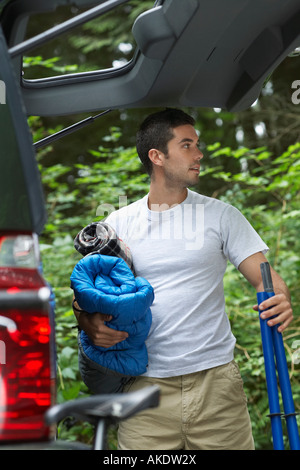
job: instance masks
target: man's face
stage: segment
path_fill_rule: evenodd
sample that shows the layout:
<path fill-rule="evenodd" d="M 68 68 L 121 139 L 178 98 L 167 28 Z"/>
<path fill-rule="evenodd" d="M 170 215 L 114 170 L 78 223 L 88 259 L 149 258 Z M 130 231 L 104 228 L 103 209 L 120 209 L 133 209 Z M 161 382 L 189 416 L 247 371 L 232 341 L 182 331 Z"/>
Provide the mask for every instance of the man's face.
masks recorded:
<path fill-rule="evenodd" d="M 195 185 L 198 182 L 200 170 L 200 160 L 204 157 L 198 146 L 198 136 L 193 126 L 189 125 L 183 125 L 173 129 L 173 133 L 174 137 L 168 142 L 168 153 L 163 155 L 163 167 L 165 179 L 167 185 L 181 188 Z"/>

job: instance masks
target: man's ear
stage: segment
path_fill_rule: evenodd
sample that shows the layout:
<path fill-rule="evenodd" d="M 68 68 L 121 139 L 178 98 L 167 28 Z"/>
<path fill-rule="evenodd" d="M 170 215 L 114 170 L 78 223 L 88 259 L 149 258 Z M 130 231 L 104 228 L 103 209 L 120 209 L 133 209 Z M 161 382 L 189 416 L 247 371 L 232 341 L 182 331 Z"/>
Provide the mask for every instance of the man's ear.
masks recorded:
<path fill-rule="evenodd" d="M 148 153 L 149 158 L 153 164 L 158 166 L 162 166 L 163 162 L 162 155 L 163 157 L 163 153 L 156 149 L 150 149 Z"/>

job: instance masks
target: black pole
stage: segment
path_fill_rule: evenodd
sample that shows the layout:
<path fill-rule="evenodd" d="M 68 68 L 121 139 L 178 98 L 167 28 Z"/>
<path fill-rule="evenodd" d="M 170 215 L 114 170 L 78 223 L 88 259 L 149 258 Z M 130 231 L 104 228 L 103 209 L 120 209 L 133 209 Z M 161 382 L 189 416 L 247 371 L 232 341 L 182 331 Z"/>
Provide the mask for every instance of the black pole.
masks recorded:
<path fill-rule="evenodd" d="M 35 149 L 36 150 L 44 146 L 49 145 L 53 142 L 82 128 L 92 123 L 98 118 L 110 112 L 111 110 L 109 109 L 97 115 L 89 117 L 81 121 L 59 131 L 58 132 L 36 142 L 33 145 Z"/>

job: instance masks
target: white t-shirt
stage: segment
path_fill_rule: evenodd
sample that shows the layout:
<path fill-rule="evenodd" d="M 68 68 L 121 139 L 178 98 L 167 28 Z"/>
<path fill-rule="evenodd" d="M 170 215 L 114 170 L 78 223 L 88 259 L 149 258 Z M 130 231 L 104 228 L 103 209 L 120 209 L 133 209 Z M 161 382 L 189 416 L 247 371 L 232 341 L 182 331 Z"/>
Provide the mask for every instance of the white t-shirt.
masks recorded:
<path fill-rule="evenodd" d="M 225 309 L 223 278 L 228 260 L 237 267 L 244 259 L 257 252 L 267 252 L 268 248 L 242 214 L 235 208 L 221 201 L 188 190 L 187 198 L 181 204 L 163 211 L 148 210 L 148 195 L 138 201 L 110 214 L 106 220 L 129 247 L 131 251 L 136 274 L 147 279 L 154 288 L 155 300 L 151 308 L 153 320 L 151 329 L 146 343 L 149 357 L 149 365 L 145 375 L 153 377 L 164 377 L 182 375 L 206 369 L 227 363 L 233 359 L 235 341 Z"/>

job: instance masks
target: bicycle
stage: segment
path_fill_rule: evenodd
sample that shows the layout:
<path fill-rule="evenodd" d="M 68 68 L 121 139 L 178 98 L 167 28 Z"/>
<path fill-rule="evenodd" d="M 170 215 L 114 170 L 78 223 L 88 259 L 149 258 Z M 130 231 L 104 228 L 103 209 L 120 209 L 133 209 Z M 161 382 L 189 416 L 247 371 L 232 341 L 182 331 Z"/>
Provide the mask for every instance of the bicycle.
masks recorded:
<path fill-rule="evenodd" d="M 83 449 L 88 450 L 106 450 L 106 433 L 109 425 L 131 417 L 137 413 L 148 408 L 158 406 L 160 391 L 159 387 L 154 385 L 137 391 L 125 393 L 97 395 L 89 397 L 69 401 L 65 403 L 52 406 L 45 414 L 45 420 L 48 425 L 52 425 L 56 424 L 63 419 L 70 416 L 79 419 L 92 423 L 95 428 L 94 440 L 92 446 L 79 443 L 70 443 L 69 448 Z M 54 444 L 55 448 L 66 447 L 66 442 L 57 440 Z"/>

